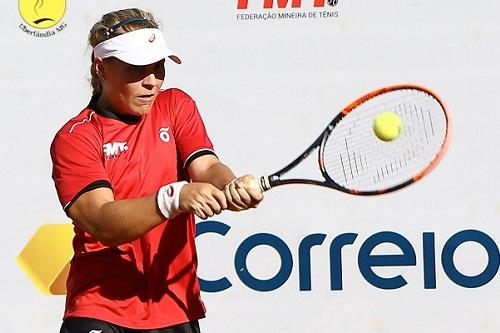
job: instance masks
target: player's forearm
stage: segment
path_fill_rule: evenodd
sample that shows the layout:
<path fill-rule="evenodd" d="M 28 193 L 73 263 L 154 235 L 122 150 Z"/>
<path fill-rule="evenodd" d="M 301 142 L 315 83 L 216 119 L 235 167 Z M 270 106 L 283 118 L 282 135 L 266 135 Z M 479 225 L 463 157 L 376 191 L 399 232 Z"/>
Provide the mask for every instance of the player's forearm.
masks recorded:
<path fill-rule="evenodd" d="M 204 182 L 209 183 L 221 190 L 224 189 L 225 185 L 227 184 L 236 177 L 229 167 L 224 164 L 220 162 L 217 162 L 212 164 L 207 168 L 201 172 L 191 176 L 194 182 Z"/>
<path fill-rule="evenodd" d="M 132 199 L 113 201 L 103 204 L 93 218 L 93 236 L 102 243 L 108 246 L 117 246 L 134 240 L 140 237 L 161 223 L 165 220 L 159 211 L 156 202 L 156 194 L 145 197 Z"/>

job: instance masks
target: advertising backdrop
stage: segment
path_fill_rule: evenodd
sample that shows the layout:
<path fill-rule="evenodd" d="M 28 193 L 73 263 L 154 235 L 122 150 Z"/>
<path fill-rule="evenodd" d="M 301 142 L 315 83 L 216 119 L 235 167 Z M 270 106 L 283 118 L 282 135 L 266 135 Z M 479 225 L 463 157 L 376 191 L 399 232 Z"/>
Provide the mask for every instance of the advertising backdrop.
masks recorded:
<path fill-rule="evenodd" d="M 59 331 L 65 296 L 41 294 L 16 259 L 41 225 L 70 223 L 58 203 L 51 176 L 49 146 L 56 131 L 90 101 L 89 73 L 90 51 L 86 41 L 90 27 L 106 12 L 136 6 L 152 12 L 161 22 L 169 46 L 181 56 L 183 65 L 167 64 L 166 87 L 179 87 L 195 98 L 218 156 L 238 174 L 266 174 L 276 171 L 301 153 L 344 106 L 367 92 L 390 84 L 411 83 L 425 86 L 439 94 L 449 110 L 453 126 L 450 147 L 440 164 L 425 179 L 403 190 L 377 197 L 357 197 L 317 186 L 299 185 L 282 186 L 268 192 L 258 209 L 240 213 L 226 212 L 198 224 L 199 271 L 208 318 L 201 320 L 202 332 L 500 332 L 498 310 L 500 222 L 500 158 L 499 67 L 500 4 L 491 1 L 413 0 L 348 1 L 296 0 L 154 1 L 107 0 L 61 1 L 20 0 L 5 3 L 0 27 L 3 34 L 0 80 L 4 106 L 0 123 L 1 176 L 0 209 L 3 230 L 0 235 L 2 327 L 4 331 L 49 333 Z M 370 255 L 407 255 L 403 263 L 376 267 L 370 266 Z M 246 261 L 248 276 L 235 268 L 235 261 Z M 315 240 L 309 254 L 300 245 Z M 35 7 L 38 14 L 54 18 L 51 22 L 33 14 Z"/>

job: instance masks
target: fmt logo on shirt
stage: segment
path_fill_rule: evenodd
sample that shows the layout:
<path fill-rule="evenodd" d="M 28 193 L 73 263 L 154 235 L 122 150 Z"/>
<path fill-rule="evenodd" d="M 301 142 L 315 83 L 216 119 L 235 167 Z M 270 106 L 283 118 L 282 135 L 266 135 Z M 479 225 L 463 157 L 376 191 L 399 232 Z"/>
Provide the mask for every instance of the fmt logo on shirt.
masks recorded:
<path fill-rule="evenodd" d="M 110 142 L 112 143 L 107 143 L 103 145 L 103 150 L 105 159 L 115 158 L 119 156 L 120 154 L 125 153 L 128 149 L 127 142 Z"/>

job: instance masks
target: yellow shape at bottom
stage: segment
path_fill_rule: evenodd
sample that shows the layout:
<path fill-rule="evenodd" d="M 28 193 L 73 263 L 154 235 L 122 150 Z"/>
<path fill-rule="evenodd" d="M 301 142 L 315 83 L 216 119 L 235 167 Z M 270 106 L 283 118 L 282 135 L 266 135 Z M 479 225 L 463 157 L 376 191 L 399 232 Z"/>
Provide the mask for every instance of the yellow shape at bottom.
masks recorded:
<path fill-rule="evenodd" d="M 69 262 L 73 255 L 72 240 L 74 236 L 73 225 L 68 223 L 66 224 L 46 224 L 40 227 L 26 245 L 17 258 L 17 263 L 26 273 L 41 292 L 48 295 L 62 295 L 66 294 L 66 287 L 65 285 L 69 269 Z"/>

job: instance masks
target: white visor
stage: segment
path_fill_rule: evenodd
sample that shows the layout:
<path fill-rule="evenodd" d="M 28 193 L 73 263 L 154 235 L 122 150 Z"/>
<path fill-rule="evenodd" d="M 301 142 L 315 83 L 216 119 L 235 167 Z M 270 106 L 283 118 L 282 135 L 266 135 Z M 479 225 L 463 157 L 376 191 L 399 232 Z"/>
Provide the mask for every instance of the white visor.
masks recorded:
<path fill-rule="evenodd" d="M 167 57 L 179 65 L 181 62 L 180 58 L 173 53 L 167 46 L 162 34 L 160 30 L 155 28 L 137 29 L 136 30 L 122 34 L 104 41 L 95 46 L 94 51 L 94 57 L 104 59 L 112 57 L 116 57 L 120 60 L 129 64 L 141 66 L 151 64 L 159 61 Z"/>

